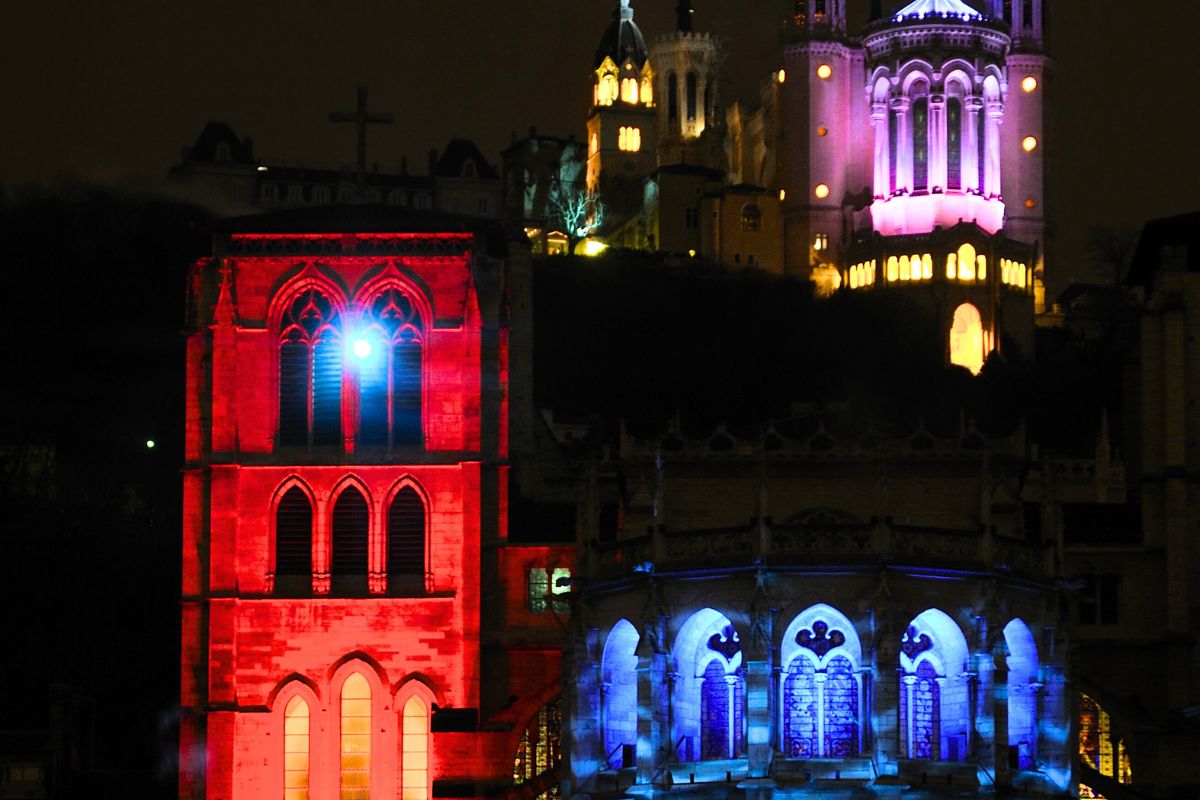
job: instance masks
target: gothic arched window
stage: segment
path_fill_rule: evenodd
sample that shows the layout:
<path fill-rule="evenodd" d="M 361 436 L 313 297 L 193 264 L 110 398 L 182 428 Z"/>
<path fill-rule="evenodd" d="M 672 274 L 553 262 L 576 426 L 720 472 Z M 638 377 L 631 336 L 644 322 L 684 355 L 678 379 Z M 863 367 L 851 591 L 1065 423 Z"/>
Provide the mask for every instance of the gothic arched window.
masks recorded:
<path fill-rule="evenodd" d="M 391 288 L 382 292 L 371 301 L 367 310 L 367 328 L 363 336 L 367 345 L 359 359 L 360 417 L 359 443 L 363 445 L 423 444 L 422 415 L 422 322 L 410 297 L 399 289 Z"/>
<path fill-rule="evenodd" d="M 854 627 L 841 613 L 827 606 L 819 605 L 808 609 L 796 617 L 786 630 L 781 651 L 784 667 L 780 690 L 782 706 L 782 750 L 788 758 L 843 758 L 857 756 L 860 750 L 861 705 L 862 687 L 856 665 L 861 658 L 861 647 Z"/>
<path fill-rule="evenodd" d="M 334 506 L 332 516 L 332 547 L 331 570 L 334 589 L 340 593 L 365 591 L 367 583 L 369 540 L 369 506 L 360 491 L 352 486 L 341 492 Z"/>
<path fill-rule="evenodd" d="M 742 754 L 744 748 L 743 723 L 745 700 L 745 685 L 744 670 L 739 668 L 728 674 L 724 664 L 716 659 L 709 662 L 704 672 L 701 687 L 701 760 L 719 760 L 736 758 Z"/>
<path fill-rule="evenodd" d="M 294 696 L 287 704 L 284 714 L 284 800 L 309 800 L 310 766 L 310 709 L 308 704 L 302 697 Z"/>
<path fill-rule="evenodd" d="M 294 486 L 282 496 L 276 509 L 275 526 L 275 591 L 282 593 L 301 592 L 311 588 L 312 564 L 312 526 L 313 512 L 308 496 L 298 487 Z"/>
<path fill-rule="evenodd" d="M 339 770 L 340 800 L 369 800 L 371 781 L 372 729 L 371 710 L 371 688 L 364 676 L 356 672 L 348 677 L 342 686 L 340 708 L 340 759 Z"/>
<path fill-rule="evenodd" d="M 340 443 L 342 432 L 341 422 L 343 357 L 339 315 L 333 303 L 317 289 L 307 289 L 296 298 L 285 313 L 281 322 L 279 353 L 279 418 L 278 443 L 282 446 L 335 445 Z"/>
<path fill-rule="evenodd" d="M 967 682 L 963 674 L 968 656 L 966 640 L 956 623 L 946 613 L 930 608 L 914 619 L 901 637 L 899 699 L 901 756 L 910 759 L 961 761 L 966 759 L 971 723 L 971 708 Z"/>
<path fill-rule="evenodd" d="M 690 71 L 686 77 L 686 106 L 687 122 L 694 122 L 697 120 L 698 80 L 696 73 Z"/>
<path fill-rule="evenodd" d="M 426 517 L 424 505 L 418 493 L 411 487 L 405 487 L 397 493 L 389 508 L 387 522 L 387 570 L 389 586 L 392 590 L 423 590 L 426 570 Z"/>
<path fill-rule="evenodd" d="M 404 704 L 402 709 L 401 776 L 401 800 L 426 800 L 430 795 L 429 790 L 428 763 L 430 728 L 429 710 L 425 702 L 421 697 L 413 695 Z"/>
<path fill-rule="evenodd" d="M 669 72 L 667 79 L 667 96 L 668 118 L 672 122 L 677 120 L 679 115 L 678 80 L 675 72 Z"/>

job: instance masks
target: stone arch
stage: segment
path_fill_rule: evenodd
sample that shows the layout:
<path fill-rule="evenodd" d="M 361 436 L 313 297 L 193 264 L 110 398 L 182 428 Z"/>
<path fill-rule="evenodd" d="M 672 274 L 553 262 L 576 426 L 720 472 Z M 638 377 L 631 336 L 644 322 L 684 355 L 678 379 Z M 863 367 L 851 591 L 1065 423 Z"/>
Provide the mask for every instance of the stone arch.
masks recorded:
<path fill-rule="evenodd" d="M 611 768 L 618 768 L 625 765 L 624 753 L 626 746 L 636 746 L 638 711 L 637 675 L 638 657 L 636 652 L 640 638 L 637 628 L 623 617 L 613 626 L 605 640 L 601 660 L 601 674 L 603 698 L 603 738 L 606 761 Z"/>
<path fill-rule="evenodd" d="M 267 592 L 272 591 L 279 587 L 279 558 L 278 547 L 280 506 L 284 499 L 295 490 L 302 494 L 307 500 L 309 513 L 308 528 L 308 540 L 310 552 L 307 579 L 308 589 L 311 590 L 312 569 L 316 562 L 315 544 L 316 542 L 315 529 L 320 510 L 316 494 L 308 483 L 300 475 L 292 474 L 282 481 L 273 492 L 269 505 L 266 548 L 267 558 Z M 295 583 L 301 584 L 300 575 Z M 302 585 L 295 589 L 304 589 Z"/>
<path fill-rule="evenodd" d="M 726 614 L 707 607 L 696 611 L 684 622 L 675 638 L 672 656 L 678 677 L 673 695 L 674 726 L 671 742 L 679 743 L 675 756 L 682 761 L 710 760 L 738 756 L 744 748 L 744 723 L 745 685 L 740 636 Z"/>
<path fill-rule="evenodd" d="M 1032 769 L 1036 766 L 1038 735 L 1037 702 L 1039 662 L 1036 640 L 1028 627 L 1020 618 L 1014 618 L 1004 627 L 1003 632 L 1007 653 L 1008 742 L 1009 748 L 1016 748 L 1019 769 Z"/>
<path fill-rule="evenodd" d="M 780 647 L 779 725 L 781 750 L 789 758 L 851 757 L 861 752 L 865 707 L 861 672 L 862 656 L 861 640 L 853 623 L 839 610 L 821 602 L 797 614 L 784 632 Z"/>
<path fill-rule="evenodd" d="M 965 673 L 969 653 L 966 639 L 957 623 L 940 609 L 927 609 L 912 619 L 900 640 L 900 713 L 901 755 L 906 758 L 954 761 L 966 759 L 971 719 Z"/>

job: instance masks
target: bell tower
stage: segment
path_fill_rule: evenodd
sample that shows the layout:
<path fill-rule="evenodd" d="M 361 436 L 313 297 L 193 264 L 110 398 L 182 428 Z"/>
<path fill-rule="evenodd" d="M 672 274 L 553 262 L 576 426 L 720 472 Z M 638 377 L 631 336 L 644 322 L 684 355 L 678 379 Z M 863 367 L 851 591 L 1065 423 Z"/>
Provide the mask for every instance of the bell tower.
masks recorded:
<path fill-rule="evenodd" d="M 716 169 L 724 168 L 723 117 L 719 96 L 719 67 L 721 55 L 718 40 L 709 34 L 695 31 L 694 10 L 692 0 L 680 0 L 676 10 L 676 30 L 660 37 L 654 45 L 652 57 L 657 69 L 655 94 L 658 132 L 657 151 L 659 165 L 689 164 Z"/>
<path fill-rule="evenodd" d="M 587 188 L 599 192 L 610 212 L 620 219 L 640 209 L 642 201 L 642 181 L 655 167 L 656 122 L 654 88 L 655 74 L 642 33 L 634 22 L 634 13 L 629 0 L 619 0 L 595 55 L 592 107 L 588 122 Z"/>

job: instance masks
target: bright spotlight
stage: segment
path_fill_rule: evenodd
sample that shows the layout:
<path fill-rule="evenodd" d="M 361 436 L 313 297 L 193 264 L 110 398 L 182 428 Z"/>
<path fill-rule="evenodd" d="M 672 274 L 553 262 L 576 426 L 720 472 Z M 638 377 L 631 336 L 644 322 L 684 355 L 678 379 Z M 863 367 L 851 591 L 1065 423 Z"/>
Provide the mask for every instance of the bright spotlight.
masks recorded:
<path fill-rule="evenodd" d="M 364 338 L 359 338 L 353 342 L 353 352 L 356 357 L 362 360 L 369 358 L 373 349 L 370 341 Z"/>
<path fill-rule="evenodd" d="M 151 439 L 146 441 L 146 445 L 147 449 L 153 449 L 156 445 L 155 441 Z"/>

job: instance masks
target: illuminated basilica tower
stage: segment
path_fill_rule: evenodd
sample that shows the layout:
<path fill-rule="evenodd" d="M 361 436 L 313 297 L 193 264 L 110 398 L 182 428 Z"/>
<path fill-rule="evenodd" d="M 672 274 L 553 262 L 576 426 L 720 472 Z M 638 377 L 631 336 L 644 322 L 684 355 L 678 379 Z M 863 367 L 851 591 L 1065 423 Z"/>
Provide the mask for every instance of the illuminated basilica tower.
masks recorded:
<path fill-rule="evenodd" d="M 719 169 L 724 161 L 723 123 L 718 94 L 720 51 L 717 40 L 710 34 L 696 31 L 694 25 L 694 10 L 691 0 L 679 0 L 675 31 L 661 36 L 652 48 L 652 56 L 658 72 L 657 88 L 658 163 L 662 165 L 687 164 Z"/>
<path fill-rule="evenodd" d="M 988 0 L 982 11 L 960 0 L 915 0 L 885 17 L 878 8 L 859 41 L 846 38 L 844 5 L 838 0 L 800 0 L 790 23 L 778 83 L 781 168 L 788 268 L 843 289 L 901 288 L 931 308 L 947 332 L 947 356 L 977 373 L 987 355 L 1009 338 L 1027 351 L 1031 344 L 1035 274 L 1040 281 L 1046 247 L 1044 90 L 1051 63 L 1043 48 L 1042 0 Z"/>
<path fill-rule="evenodd" d="M 602 39 L 595 56 L 592 108 L 587 125 L 588 144 L 587 185 L 589 190 L 600 192 L 608 208 L 618 216 L 625 216 L 640 209 L 642 198 L 642 182 L 655 168 L 656 119 L 654 92 L 654 71 L 642 33 L 634 21 L 634 13 L 629 0 L 619 0 L 611 22 Z"/>

